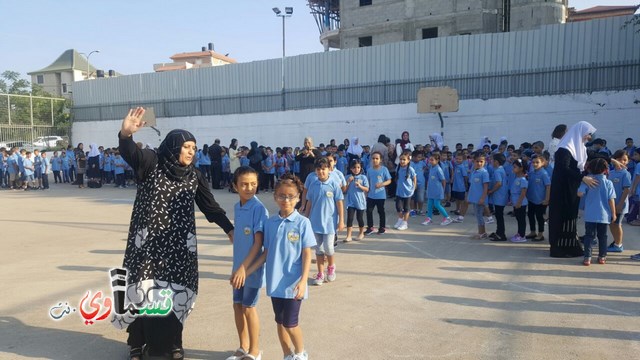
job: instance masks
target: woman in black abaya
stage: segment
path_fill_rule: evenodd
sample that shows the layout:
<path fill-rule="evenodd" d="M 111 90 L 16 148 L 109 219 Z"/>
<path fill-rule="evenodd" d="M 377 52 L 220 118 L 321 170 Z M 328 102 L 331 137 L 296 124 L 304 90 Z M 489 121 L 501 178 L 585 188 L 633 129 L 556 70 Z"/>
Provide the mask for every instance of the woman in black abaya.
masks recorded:
<path fill-rule="evenodd" d="M 583 256 L 583 249 L 577 235 L 577 224 L 579 201 L 577 190 L 582 181 L 589 186 L 597 185 L 597 180 L 583 174 L 587 158 L 587 151 L 585 144 L 596 130 L 592 125 L 585 121 L 581 121 L 570 128 L 560 141 L 555 156 L 555 165 L 552 176 L 549 209 L 549 233 L 550 257 L 574 257 Z"/>
<path fill-rule="evenodd" d="M 233 226 L 210 192 L 207 180 L 193 165 L 196 149 L 195 137 L 186 130 L 174 130 L 169 132 L 156 153 L 150 150 L 138 148 L 131 137 L 142 125 L 143 108 L 131 110 L 123 122 L 119 136 L 119 152 L 133 169 L 138 182 L 138 188 L 132 214 L 123 266 L 128 272 L 125 305 L 131 304 L 140 310 L 161 300 L 166 305 L 170 297 L 172 306 L 167 315 L 160 316 L 141 315 L 139 311 L 127 311 L 122 314 L 115 314 L 112 320 L 113 325 L 121 329 L 126 328 L 129 334 L 130 359 L 142 360 L 143 351 L 152 356 L 170 353 L 173 359 L 183 359 L 182 332 L 185 320 L 193 309 L 198 291 L 198 261 L 194 206 L 194 201 L 208 221 L 217 223 L 232 240 Z"/>

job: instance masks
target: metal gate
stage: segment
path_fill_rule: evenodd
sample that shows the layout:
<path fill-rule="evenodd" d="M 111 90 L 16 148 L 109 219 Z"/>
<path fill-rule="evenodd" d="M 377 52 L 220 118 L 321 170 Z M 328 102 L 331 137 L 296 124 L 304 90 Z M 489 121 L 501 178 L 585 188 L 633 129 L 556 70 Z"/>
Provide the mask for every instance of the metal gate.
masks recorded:
<path fill-rule="evenodd" d="M 10 148 L 16 146 L 30 151 L 36 148 L 41 149 L 57 149 L 68 146 L 71 128 L 69 106 L 66 99 L 10 94 L 0 94 L 0 147 Z"/>

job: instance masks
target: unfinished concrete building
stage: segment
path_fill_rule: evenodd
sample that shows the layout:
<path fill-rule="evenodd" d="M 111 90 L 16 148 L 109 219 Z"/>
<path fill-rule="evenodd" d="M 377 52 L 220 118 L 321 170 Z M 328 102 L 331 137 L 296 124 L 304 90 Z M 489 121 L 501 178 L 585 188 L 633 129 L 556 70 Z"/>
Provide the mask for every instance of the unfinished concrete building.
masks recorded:
<path fill-rule="evenodd" d="M 567 15 L 568 0 L 309 0 L 309 5 L 316 19 L 320 32 L 320 40 L 327 50 L 331 48 L 345 49 L 399 42 L 449 36 L 504 32 L 535 29 L 542 25 L 564 23 Z"/>

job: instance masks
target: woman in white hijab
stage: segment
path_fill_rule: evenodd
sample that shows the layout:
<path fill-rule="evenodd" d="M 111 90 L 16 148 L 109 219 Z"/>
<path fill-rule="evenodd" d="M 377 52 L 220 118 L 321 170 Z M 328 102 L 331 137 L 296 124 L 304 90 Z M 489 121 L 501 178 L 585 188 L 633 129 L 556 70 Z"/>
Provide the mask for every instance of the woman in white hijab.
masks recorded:
<path fill-rule="evenodd" d="M 441 151 L 444 145 L 444 140 L 442 135 L 438 133 L 433 133 L 430 137 L 430 141 L 432 146 L 432 150 L 434 150 Z"/>
<path fill-rule="evenodd" d="M 577 235 L 577 224 L 579 201 L 577 190 L 582 181 L 589 186 L 597 185 L 597 180 L 583 174 L 587 160 L 587 151 L 585 144 L 596 130 L 592 125 L 585 121 L 581 121 L 570 128 L 562 138 L 555 154 L 555 167 L 552 175 L 549 208 L 549 231 L 550 257 L 574 257 L 583 256 L 583 250 Z"/>
<path fill-rule="evenodd" d="M 90 180 L 98 181 L 101 177 L 100 166 L 100 153 L 99 148 L 96 143 L 91 143 L 87 161 L 87 167 L 86 171 L 87 177 Z"/>
<path fill-rule="evenodd" d="M 363 149 L 361 145 L 359 145 L 359 138 L 354 136 L 355 137 L 352 137 L 347 150 L 347 154 L 349 154 L 349 158 L 360 158 L 362 154 L 363 150 Z"/>

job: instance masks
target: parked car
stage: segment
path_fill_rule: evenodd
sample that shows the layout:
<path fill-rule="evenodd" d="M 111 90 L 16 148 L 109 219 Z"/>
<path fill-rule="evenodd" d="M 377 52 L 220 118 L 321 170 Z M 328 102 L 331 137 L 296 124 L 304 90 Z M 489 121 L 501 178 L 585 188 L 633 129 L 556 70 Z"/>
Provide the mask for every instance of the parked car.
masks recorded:
<path fill-rule="evenodd" d="M 13 140 L 15 141 L 8 141 L 4 143 L 0 143 L 0 148 L 4 147 L 8 150 L 14 147 L 16 147 L 19 149 L 24 149 L 28 151 L 32 151 L 35 149 L 42 149 L 42 147 L 40 146 L 35 146 L 31 143 L 27 141 L 17 141 Z"/>
<path fill-rule="evenodd" d="M 35 139 L 33 145 L 36 147 L 46 148 L 55 147 L 58 145 L 58 141 L 64 141 L 63 137 L 59 136 L 43 136 Z"/>

